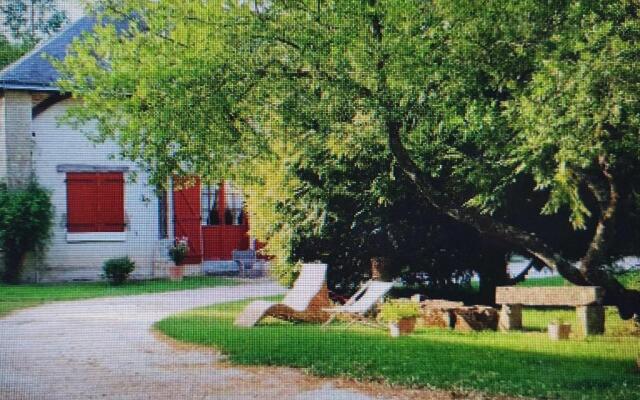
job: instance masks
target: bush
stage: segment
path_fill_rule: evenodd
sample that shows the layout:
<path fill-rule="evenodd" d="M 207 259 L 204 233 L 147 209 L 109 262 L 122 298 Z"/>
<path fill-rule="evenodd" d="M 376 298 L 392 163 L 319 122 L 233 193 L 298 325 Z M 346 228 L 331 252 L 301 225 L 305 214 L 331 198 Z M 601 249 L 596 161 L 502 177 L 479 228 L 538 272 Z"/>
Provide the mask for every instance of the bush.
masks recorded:
<path fill-rule="evenodd" d="M 135 263 L 128 257 L 124 257 L 120 258 L 116 258 L 108 260 L 104 263 L 103 267 L 104 275 L 111 285 L 119 285 L 123 283 L 127 280 L 129 275 L 135 268 Z"/>
<path fill-rule="evenodd" d="M 5 184 L 0 184 L 0 250 L 3 254 L 4 268 L 2 280 L 7 283 L 18 283 L 24 266 L 24 262 L 28 253 L 44 251 L 48 242 L 52 225 L 53 211 L 49 192 L 42 188 L 37 183 L 33 182 L 23 188 L 10 188 Z"/>
<path fill-rule="evenodd" d="M 402 299 L 398 300 L 391 300 L 383 304 L 378 317 L 381 321 L 394 323 L 404 318 L 413 318 L 420 315 L 420 309 L 419 304 L 410 300 Z"/>

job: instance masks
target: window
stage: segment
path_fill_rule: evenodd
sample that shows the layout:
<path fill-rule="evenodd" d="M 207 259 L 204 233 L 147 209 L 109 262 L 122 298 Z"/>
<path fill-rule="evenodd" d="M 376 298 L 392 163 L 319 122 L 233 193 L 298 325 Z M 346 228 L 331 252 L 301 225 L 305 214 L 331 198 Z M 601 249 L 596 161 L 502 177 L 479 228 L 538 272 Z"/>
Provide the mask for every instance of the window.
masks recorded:
<path fill-rule="evenodd" d="M 240 189 L 236 187 L 233 184 L 229 183 L 225 187 L 225 209 L 226 207 L 225 214 L 226 224 L 241 225 L 244 223 L 244 197 Z"/>
<path fill-rule="evenodd" d="M 158 233 L 160 239 L 164 239 L 168 238 L 168 198 L 166 190 L 162 190 L 158 192 Z"/>
<path fill-rule="evenodd" d="M 204 183 L 201 187 L 201 220 L 203 225 L 216 225 L 220 224 L 218 212 L 217 208 L 218 192 L 219 188 L 218 185 L 204 185 Z"/>
<path fill-rule="evenodd" d="M 98 173 L 88 172 L 68 172 L 67 177 L 67 228 L 69 233 L 112 232 L 124 232 L 125 225 L 124 216 L 124 180 L 122 172 L 102 172 Z"/>

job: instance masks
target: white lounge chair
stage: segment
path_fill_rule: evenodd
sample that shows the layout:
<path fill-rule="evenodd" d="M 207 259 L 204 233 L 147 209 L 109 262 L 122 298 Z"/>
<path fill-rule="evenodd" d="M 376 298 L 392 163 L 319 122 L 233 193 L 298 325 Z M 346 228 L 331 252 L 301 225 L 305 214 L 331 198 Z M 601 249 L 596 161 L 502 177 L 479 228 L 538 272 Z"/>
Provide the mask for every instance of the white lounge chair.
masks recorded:
<path fill-rule="evenodd" d="M 387 282 L 370 280 L 343 305 L 331 308 L 324 308 L 323 311 L 330 313 L 330 318 L 324 323 L 324 327 L 328 325 L 340 315 L 350 317 L 352 321 L 356 321 L 371 325 L 377 325 L 370 322 L 366 319 L 366 315 L 372 311 L 375 306 L 389 291 L 393 287 L 393 282 Z"/>
<path fill-rule="evenodd" d="M 268 316 L 289 320 L 298 320 L 310 322 L 325 322 L 330 315 L 322 310 L 332 304 L 328 296 L 326 278 L 327 264 L 303 264 L 299 275 L 293 286 L 285 296 L 281 303 L 277 303 L 260 300 L 252 302 L 236 319 L 234 325 L 242 327 L 253 327 L 262 319 Z"/>

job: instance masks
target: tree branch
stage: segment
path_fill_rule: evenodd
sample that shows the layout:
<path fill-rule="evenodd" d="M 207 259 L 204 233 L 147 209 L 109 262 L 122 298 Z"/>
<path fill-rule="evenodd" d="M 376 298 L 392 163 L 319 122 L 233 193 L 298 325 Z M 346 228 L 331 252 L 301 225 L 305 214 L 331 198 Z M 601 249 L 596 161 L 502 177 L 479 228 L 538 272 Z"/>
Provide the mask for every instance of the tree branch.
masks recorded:
<path fill-rule="evenodd" d="M 508 284 L 513 285 L 522 282 L 525 280 L 526 276 L 529 272 L 535 265 L 536 261 L 532 259 L 529 263 L 526 268 L 522 270 L 519 274 L 509 280 Z"/>
<path fill-rule="evenodd" d="M 605 291 L 605 303 L 617 306 L 621 317 L 627 319 L 640 314 L 640 291 L 627 289 L 614 278 L 601 269 L 598 264 L 592 264 L 588 273 L 584 274 L 560 254 L 551 249 L 533 234 L 465 208 L 460 207 L 447 200 L 446 194 L 440 193 L 416 165 L 403 145 L 400 138 L 401 124 L 391 121 L 387 121 L 388 140 L 390 149 L 400 167 L 416 185 L 420 194 L 436 209 L 456 220 L 471 226 L 479 232 L 519 247 L 530 254 L 549 267 L 557 271 L 566 279 L 572 283 L 582 286 L 595 285 L 603 287 Z M 611 179 L 614 203 L 610 202 L 605 215 L 605 225 L 611 224 L 615 215 L 615 208 L 618 195 Z M 601 235 L 607 235 L 606 225 Z M 608 166 L 602 172 L 608 174 Z"/>
<path fill-rule="evenodd" d="M 606 183 L 602 183 L 593 179 L 586 179 L 587 185 L 599 204 L 599 217 L 593 238 L 585 255 L 582 259 L 580 268 L 583 275 L 589 280 L 598 279 L 598 276 L 592 276 L 599 268 L 602 264 L 606 253 L 610 247 L 611 243 L 615 236 L 615 221 L 619 199 L 619 195 L 615 181 L 605 156 L 600 156 L 598 160 L 602 175 Z"/>

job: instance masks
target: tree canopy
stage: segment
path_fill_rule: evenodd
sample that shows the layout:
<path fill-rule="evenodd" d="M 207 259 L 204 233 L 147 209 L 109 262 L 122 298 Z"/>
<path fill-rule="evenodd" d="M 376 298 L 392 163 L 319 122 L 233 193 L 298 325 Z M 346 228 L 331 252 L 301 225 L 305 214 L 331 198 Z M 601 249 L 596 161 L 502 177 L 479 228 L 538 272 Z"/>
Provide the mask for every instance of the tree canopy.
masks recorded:
<path fill-rule="evenodd" d="M 6 33 L 0 33 L 0 70 L 4 68 L 19 58 L 33 47 L 40 40 L 60 30 L 68 20 L 65 12 L 57 8 L 53 0 L 35 0 L 28 2 L 21 0 L 12 0 L 4 5 L 0 5 L 0 19 L 3 23 Z"/>
<path fill-rule="evenodd" d="M 264 183 L 264 167 L 280 174 L 280 190 L 295 189 L 281 166 L 311 157 L 318 142 L 330 159 L 345 160 L 358 168 L 356 154 L 382 148 L 390 155 L 391 168 L 402 172 L 418 194 L 422 206 L 474 229 L 484 238 L 504 244 L 556 270 L 575 284 L 604 286 L 609 304 L 617 304 L 624 318 L 640 312 L 640 293 L 625 289 L 606 269 L 611 256 L 638 253 L 637 241 L 623 250 L 616 242 L 616 234 L 631 237 L 638 231 L 632 227 L 616 228 L 637 214 L 640 79 L 638 2 L 634 0 L 575 1 L 526 0 L 471 2 L 460 0 L 311 0 L 237 1 L 99 0 L 95 9 L 106 21 L 128 20 L 126 29 L 104 24 L 73 47 L 73 55 L 59 65 L 65 76 L 61 86 L 83 100 L 82 106 L 70 111 L 69 122 L 98 121 L 98 140 L 114 139 L 121 145 L 123 157 L 134 159 L 149 169 L 156 184 L 173 175 L 228 176 L 248 186 Z M 553 231 L 567 232 L 568 240 L 553 240 Z M 282 207 L 274 195 L 271 206 Z"/>

